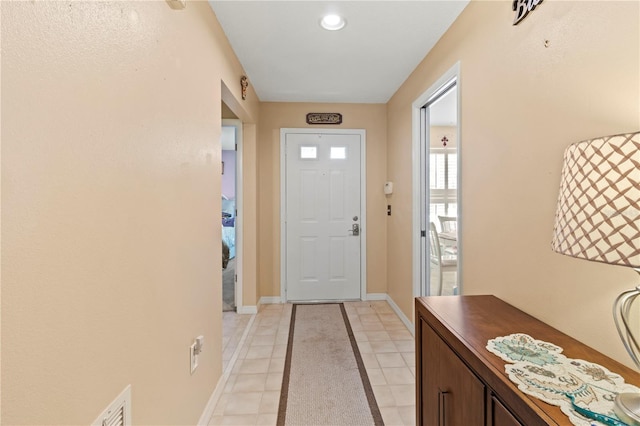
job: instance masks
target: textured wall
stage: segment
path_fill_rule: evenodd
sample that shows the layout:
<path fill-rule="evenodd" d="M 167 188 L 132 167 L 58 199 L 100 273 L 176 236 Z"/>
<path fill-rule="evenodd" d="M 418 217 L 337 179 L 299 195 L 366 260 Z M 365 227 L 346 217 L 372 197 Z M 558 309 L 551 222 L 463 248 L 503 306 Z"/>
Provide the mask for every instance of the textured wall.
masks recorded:
<path fill-rule="evenodd" d="M 206 2 L 190 2 L 185 10 L 173 11 L 166 2 L 2 2 L 2 421 L 7 424 L 89 424 L 126 385 L 131 384 L 134 424 L 196 424 L 221 374 L 221 317 L 220 224 L 212 219 L 220 215 L 220 172 L 221 80 L 232 88 L 226 96 L 239 98 L 238 77 L 243 73 Z M 206 337 L 198 371 L 190 376 L 188 347 L 198 334 Z M 251 90 L 244 117 L 257 115 L 255 95 Z"/>
<path fill-rule="evenodd" d="M 412 316 L 411 235 L 412 188 L 410 164 L 411 158 L 411 104 L 456 62 L 460 61 L 461 125 L 460 151 L 462 156 L 462 211 L 463 289 L 466 294 L 492 293 L 622 362 L 632 365 L 617 337 L 611 316 L 611 305 L 617 293 L 638 284 L 637 275 L 631 270 L 576 260 L 553 253 L 550 247 L 563 153 L 566 146 L 573 142 L 602 135 L 635 131 L 640 128 L 640 6 L 639 2 L 543 2 L 518 26 L 512 26 L 513 16 L 510 2 L 472 1 L 454 24 L 388 103 L 388 178 L 397 182 L 396 215 L 389 223 L 389 293 L 408 316 Z"/>

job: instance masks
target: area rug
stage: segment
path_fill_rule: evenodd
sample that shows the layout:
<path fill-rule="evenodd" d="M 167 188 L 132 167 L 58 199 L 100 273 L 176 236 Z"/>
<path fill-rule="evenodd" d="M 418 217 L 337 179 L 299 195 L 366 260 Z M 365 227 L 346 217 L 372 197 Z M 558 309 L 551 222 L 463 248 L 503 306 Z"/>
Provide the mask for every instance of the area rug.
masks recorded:
<path fill-rule="evenodd" d="M 383 425 L 383 420 L 378 407 L 343 304 L 293 304 L 289 337 L 277 423 L 278 426 L 306 425 Z"/>

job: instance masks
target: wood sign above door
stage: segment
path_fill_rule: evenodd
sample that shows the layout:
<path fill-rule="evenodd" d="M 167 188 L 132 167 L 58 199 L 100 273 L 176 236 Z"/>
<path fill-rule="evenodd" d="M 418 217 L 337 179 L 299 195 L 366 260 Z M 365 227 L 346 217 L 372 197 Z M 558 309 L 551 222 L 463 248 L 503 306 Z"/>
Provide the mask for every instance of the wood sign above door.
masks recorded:
<path fill-rule="evenodd" d="M 342 124 L 342 114 L 338 113 L 308 113 L 306 116 L 306 120 L 307 124 Z"/>
<path fill-rule="evenodd" d="M 513 0 L 512 8 L 516 13 L 513 25 L 516 25 L 526 17 L 528 13 L 534 10 L 536 6 L 543 2 L 543 0 Z"/>

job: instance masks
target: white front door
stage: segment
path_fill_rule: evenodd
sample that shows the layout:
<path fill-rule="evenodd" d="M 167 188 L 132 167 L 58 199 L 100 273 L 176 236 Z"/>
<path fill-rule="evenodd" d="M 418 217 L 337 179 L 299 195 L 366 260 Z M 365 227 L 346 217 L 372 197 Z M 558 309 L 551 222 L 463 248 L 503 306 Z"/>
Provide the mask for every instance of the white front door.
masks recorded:
<path fill-rule="evenodd" d="M 285 282 L 286 300 L 299 301 L 361 299 L 361 243 L 362 239 L 361 190 L 361 158 L 363 133 L 309 132 L 295 133 L 295 129 L 290 129 L 291 133 L 283 133 L 285 156 L 285 190 L 284 213 L 285 249 Z"/>

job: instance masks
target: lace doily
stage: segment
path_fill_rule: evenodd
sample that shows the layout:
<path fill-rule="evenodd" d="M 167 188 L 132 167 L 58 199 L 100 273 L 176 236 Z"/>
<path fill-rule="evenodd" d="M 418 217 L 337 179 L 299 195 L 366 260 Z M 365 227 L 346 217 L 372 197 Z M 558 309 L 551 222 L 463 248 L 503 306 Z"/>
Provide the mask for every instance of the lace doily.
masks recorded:
<path fill-rule="evenodd" d="M 527 334 L 514 334 L 489 340 L 486 349 L 506 361 L 505 370 L 511 380 L 525 393 L 559 407 L 575 426 L 590 426 L 596 424 L 604 424 L 583 416 L 573 409 L 571 399 L 580 407 L 616 419 L 618 418 L 613 411 L 615 395 L 624 392 L 640 392 L 640 388 L 626 383 L 622 377 L 597 364 L 582 360 L 568 358 L 562 354 L 563 349 L 550 343 L 534 339 Z"/>

